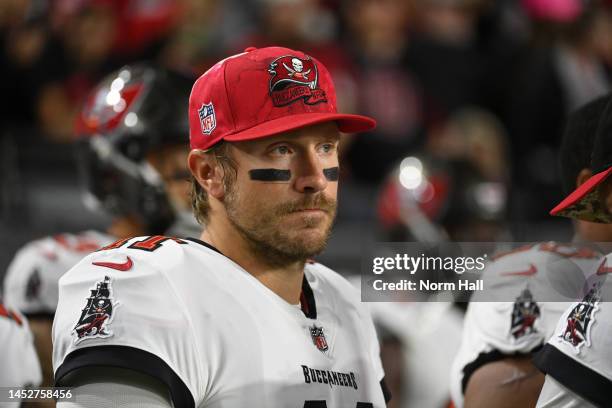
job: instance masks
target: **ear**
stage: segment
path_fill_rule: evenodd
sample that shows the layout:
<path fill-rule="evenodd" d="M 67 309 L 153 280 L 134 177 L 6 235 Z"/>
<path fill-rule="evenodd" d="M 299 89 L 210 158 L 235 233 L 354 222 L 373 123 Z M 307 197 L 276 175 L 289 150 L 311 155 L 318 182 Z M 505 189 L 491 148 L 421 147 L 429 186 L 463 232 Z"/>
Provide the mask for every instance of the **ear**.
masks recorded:
<path fill-rule="evenodd" d="M 224 172 L 223 168 L 211 154 L 207 154 L 201 150 L 193 150 L 189 153 L 188 160 L 188 166 L 192 174 L 199 184 L 207 193 L 209 195 L 219 200 L 223 198 L 225 192 L 223 180 L 224 178 Z"/>
<path fill-rule="evenodd" d="M 583 168 L 579 173 L 576 178 L 576 188 L 580 186 L 588 180 L 593 174 L 591 170 L 586 168 Z"/>

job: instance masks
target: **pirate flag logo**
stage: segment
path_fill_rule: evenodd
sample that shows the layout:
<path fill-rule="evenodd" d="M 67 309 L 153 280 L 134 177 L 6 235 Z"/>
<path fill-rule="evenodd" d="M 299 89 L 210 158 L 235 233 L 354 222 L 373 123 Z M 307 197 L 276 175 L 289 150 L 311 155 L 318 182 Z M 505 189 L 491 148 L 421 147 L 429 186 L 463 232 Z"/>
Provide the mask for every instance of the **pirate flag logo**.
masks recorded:
<path fill-rule="evenodd" d="M 268 71 L 271 76 L 269 83 L 269 90 L 275 106 L 279 107 L 288 105 L 298 100 L 302 99 L 305 104 L 312 105 L 327 101 L 325 92 L 318 87 L 318 72 L 317 67 L 312 58 L 301 59 L 290 55 L 286 55 L 278 58 L 270 63 Z"/>
<path fill-rule="evenodd" d="M 110 276 L 105 276 L 104 280 L 97 283 L 95 288 L 90 289 L 90 295 L 87 299 L 86 305 L 83 309 L 80 317 L 72 332 L 76 336 L 75 340 L 75 344 L 87 339 L 96 338 L 106 338 L 112 336 L 113 332 L 108 328 L 113 319 L 113 312 L 119 302 L 113 302 Z"/>
<path fill-rule="evenodd" d="M 32 273 L 29 278 L 26 285 L 26 289 L 25 296 L 28 301 L 33 301 L 39 298 L 41 286 L 40 270 L 37 267 Z"/>
<path fill-rule="evenodd" d="M 517 340 L 527 335 L 537 331 L 534 326 L 535 322 L 540 316 L 540 310 L 531 293 L 526 287 L 515 300 L 512 314 L 511 327 L 510 331 L 513 337 Z"/>
<path fill-rule="evenodd" d="M 584 298 L 573 307 L 567 318 L 567 323 L 563 331 L 558 336 L 561 340 L 572 345 L 578 354 L 583 345 L 590 346 L 590 332 L 594 319 L 594 314 L 598 309 L 598 305 L 600 298 L 599 290 L 600 284 L 597 284 L 592 287 Z"/>
<path fill-rule="evenodd" d="M 310 329 L 311 336 L 314 344 L 321 352 L 326 352 L 329 348 L 328 344 L 325 337 L 322 327 L 318 327 L 314 324 Z"/>

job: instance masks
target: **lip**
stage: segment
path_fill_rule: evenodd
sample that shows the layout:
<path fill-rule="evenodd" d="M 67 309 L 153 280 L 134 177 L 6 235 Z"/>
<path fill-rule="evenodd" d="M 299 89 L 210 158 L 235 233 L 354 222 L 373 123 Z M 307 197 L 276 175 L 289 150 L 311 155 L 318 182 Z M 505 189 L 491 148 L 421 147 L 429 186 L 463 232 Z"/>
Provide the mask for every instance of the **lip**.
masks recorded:
<path fill-rule="evenodd" d="M 324 210 L 319 208 L 306 208 L 308 209 L 303 209 L 294 211 L 294 213 L 324 213 L 328 212 Z"/>

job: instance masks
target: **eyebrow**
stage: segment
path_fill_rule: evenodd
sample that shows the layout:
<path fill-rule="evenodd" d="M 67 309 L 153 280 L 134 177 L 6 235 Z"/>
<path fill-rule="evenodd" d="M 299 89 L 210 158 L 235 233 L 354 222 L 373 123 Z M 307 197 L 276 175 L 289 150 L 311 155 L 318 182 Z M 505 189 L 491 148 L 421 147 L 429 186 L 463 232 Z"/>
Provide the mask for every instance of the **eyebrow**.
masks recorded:
<path fill-rule="evenodd" d="M 267 144 L 265 148 L 268 148 L 277 144 L 287 143 L 288 144 L 295 144 L 295 137 L 289 136 L 288 137 L 276 140 L 271 142 Z M 321 136 L 322 141 L 317 143 L 325 142 L 323 141 L 330 140 L 336 142 L 340 141 L 341 136 L 339 132 L 334 132 L 334 133 L 327 135 L 325 135 Z"/>

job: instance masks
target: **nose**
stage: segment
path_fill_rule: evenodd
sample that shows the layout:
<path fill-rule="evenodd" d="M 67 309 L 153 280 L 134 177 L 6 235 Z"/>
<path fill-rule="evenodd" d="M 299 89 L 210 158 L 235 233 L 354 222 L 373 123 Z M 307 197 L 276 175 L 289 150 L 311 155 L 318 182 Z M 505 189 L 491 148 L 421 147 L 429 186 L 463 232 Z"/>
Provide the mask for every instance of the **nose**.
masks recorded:
<path fill-rule="evenodd" d="M 314 193 L 325 190 L 327 188 L 328 182 L 323 172 L 324 166 L 320 159 L 315 152 L 308 152 L 303 155 L 297 170 L 297 174 L 295 180 L 295 189 L 301 193 Z"/>

